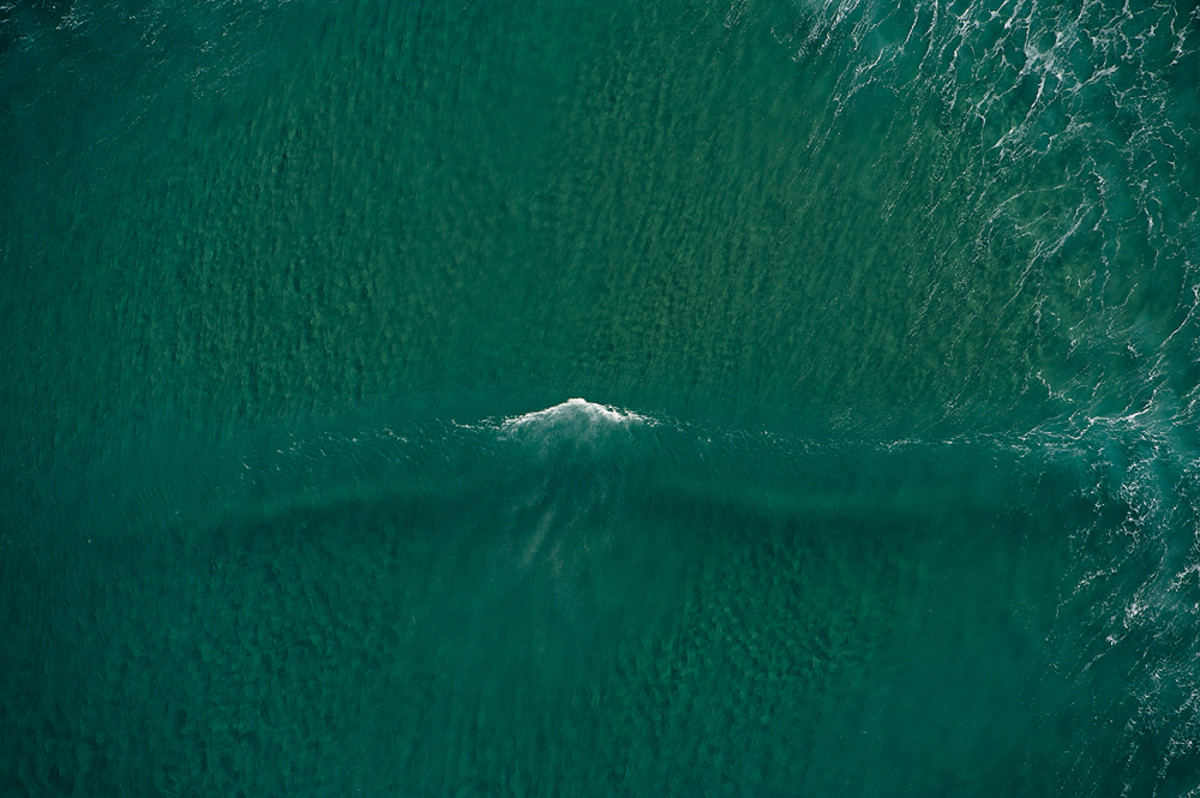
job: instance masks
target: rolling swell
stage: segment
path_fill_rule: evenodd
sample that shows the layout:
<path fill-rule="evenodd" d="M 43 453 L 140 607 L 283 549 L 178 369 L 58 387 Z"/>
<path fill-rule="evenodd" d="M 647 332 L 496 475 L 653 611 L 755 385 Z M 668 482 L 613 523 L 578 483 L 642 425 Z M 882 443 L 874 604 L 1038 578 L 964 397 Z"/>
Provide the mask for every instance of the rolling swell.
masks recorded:
<path fill-rule="evenodd" d="M 1195 445 L 1149 413 L 1038 429 L 1021 435 L 875 443 L 712 430 L 572 399 L 539 412 L 480 421 L 351 427 L 308 435 L 264 435 L 212 458 L 227 469 L 208 480 L 162 478 L 153 495 L 122 498 L 120 477 L 90 501 L 78 529 L 119 528 L 101 516 L 151 504 L 163 514 L 125 526 L 116 550 L 140 552 L 103 588 L 82 571 L 57 578 L 74 589 L 101 589 L 94 621 L 118 639 L 150 636 L 128 656 L 166 674 L 196 655 L 226 680 L 192 684 L 198 694 L 139 709 L 179 746 L 172 757 L 191 757 L 190 732 L 171 727 L 173 713 L 203 714 L 231 690 L 258 692 L 277 677 L 307 699 L 301 705 L 268 703 L 265 712 L 300 728 L 297 745 L 337 746 L 317 714 L 346 700 L 372 700 L 401 714 L 372 714 L 376 734 L 410 740 L 440 729 L 406 755 L 382 739 L 373 740 L 397 782 L 436 791 L 464 767 L 423 758 L 449 746 L 471 760 L 480 785 L 506 784 L 513 767 L 548 786 L 592 778 L 609 787 L 659 784 L 661 756 L 688 767 L 697 785 L 727 778 L 771 791 L 842 789 L 874 794 L 890 784 L 917 791 L 948 784 L 981 794 L 1015 793 L 1054 778 L 1086 793 L 1114 789 L 1177 791 L 1194 775 L 1196 618 L 1199 599 Z M 558 730 L 566 737 L 541 739 L 538 758 L 504 740 L 511 724 Z M 812 765 L 837 751 L 882 764 L 887 776 Z M 312 656 L 334 662 L 327 681 L 307 682 Z M 277 663 L 274 678 L 245 668 L 265 655 Z M 148 589 L 164 598 L 161 607 L 131 605 Z M 210 590 L 225 596 L 209 609 L 191 599 Z M 142 563 L 176 563 L 148 581 Z M 580 746 L 603 752 L 592 759 L 571 760 Z M 127 485 L 143 492 L 151 482 L 140 475 Z"/>

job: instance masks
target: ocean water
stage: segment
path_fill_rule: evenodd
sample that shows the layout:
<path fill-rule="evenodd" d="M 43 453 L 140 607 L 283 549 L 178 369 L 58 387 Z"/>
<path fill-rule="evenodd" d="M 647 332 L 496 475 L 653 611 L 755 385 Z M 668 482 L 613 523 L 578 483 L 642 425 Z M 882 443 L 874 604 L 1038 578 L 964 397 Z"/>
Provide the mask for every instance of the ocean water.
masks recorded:
<path fill-rule="evenodd" d="M 593 2 L 243 0 L 10 0 L 0 11 L 0 793 L 14 795 L 341 795 L 1200 796 L 1200 11 L 1194 2 L 989 0 L 893 4 L 868 0 Z"/>

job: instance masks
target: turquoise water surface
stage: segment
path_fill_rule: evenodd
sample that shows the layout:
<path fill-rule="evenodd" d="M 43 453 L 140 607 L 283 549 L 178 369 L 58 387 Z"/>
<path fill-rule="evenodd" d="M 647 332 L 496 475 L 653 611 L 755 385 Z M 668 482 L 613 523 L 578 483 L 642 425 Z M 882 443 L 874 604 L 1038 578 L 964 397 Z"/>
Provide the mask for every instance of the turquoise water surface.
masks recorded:
<path fill-rule="evenodd" d="M 83 0 L 0 6 L 0 794 L 21 795 L 980 795 L 1196 795 L 1200 790 L 1200 14 L 1192 2 L 806 2 L 667 0 L 661 3 Z"/>

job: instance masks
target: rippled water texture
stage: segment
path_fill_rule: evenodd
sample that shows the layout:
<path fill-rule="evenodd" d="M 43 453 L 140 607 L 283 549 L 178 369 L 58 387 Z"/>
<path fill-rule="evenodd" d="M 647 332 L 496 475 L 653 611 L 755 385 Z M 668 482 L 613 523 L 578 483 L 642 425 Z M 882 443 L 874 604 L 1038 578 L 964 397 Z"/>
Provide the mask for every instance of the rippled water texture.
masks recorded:
<path fill-rule="evenodd" d="M 1186 2 L 676 2 L 42 2 L 0 6 L 0 793 L 20 794 L 471 795 L 1183 795 L 1200 793 L 1200 318 L 1200 10 Z"/>

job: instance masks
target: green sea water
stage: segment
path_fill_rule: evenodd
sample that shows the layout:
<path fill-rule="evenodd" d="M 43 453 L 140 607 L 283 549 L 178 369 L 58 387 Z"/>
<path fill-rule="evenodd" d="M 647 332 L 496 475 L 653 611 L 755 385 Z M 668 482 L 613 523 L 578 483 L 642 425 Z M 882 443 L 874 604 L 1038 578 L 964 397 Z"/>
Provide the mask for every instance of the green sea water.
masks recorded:
<path fill-rule="evenodd" d="M 1196 795 L 1200 790 L 1200 17 L 1194 2 L 823 2 L 327 1 L 11 0 L 0 11 L 0 793 L 16 795 L 749 795 Z"/>

